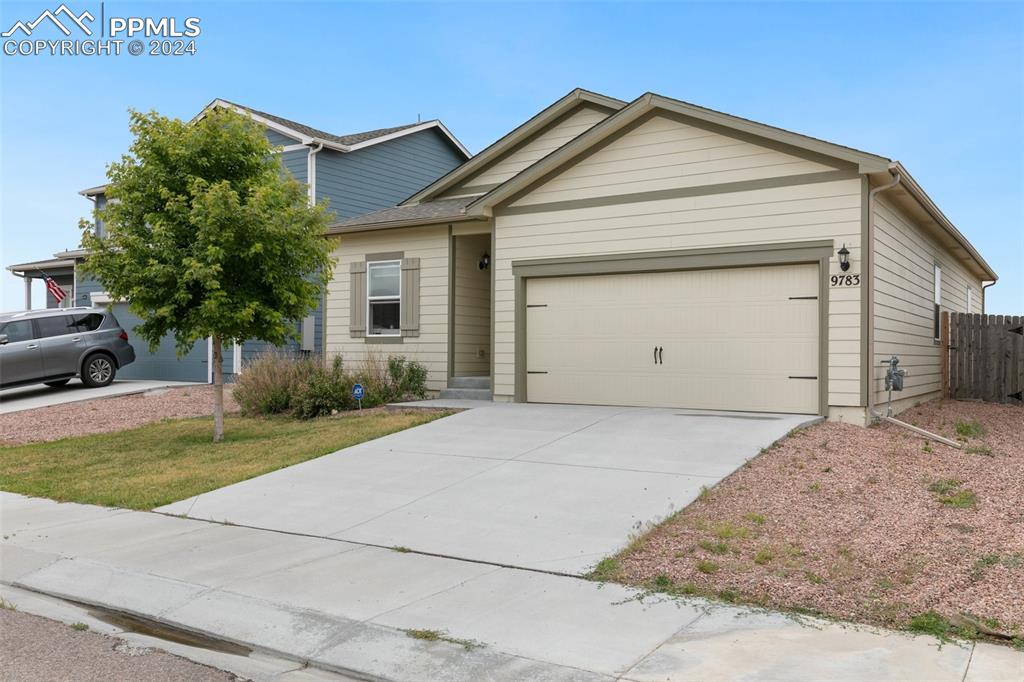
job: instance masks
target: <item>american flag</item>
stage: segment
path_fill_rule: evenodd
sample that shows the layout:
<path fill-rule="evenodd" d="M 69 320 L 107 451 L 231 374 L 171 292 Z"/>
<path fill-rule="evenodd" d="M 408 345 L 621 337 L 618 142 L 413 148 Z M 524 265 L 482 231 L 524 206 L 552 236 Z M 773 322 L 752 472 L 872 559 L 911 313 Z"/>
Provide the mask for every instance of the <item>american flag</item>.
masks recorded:
<path fill-rule="evenodd" d="M 59 306 L 66 297 L 65 291 L 50 277 L 46 276 L 44 280 L 46 288 L 56 301 Z"/>

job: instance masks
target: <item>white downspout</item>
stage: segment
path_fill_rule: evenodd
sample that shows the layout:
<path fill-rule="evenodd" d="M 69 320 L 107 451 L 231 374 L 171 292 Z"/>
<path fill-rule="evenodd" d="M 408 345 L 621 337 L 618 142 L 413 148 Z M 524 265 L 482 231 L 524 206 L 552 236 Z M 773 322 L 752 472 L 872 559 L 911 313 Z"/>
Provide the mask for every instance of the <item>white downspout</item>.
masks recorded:
<path fill-rule="evenodd" d="M 323 147 L 323 143 L 317 143 L 315 147 L 310 146 L 307 158 L 307 180 L 309 195 L 309 206 L 315 206 L 316 202 L 316 154 L 321 151 Z"/>
<path fill-rule="evenodd" d="M 888 414 L 879 413 L 875 408 L 873 384 L 874 366 L 874 255 L 872 250 L 872 256 L 868 261 L 867 291 L 868 295 L 868 367 L 867 377 L 869 381 L 867 410 L 870 417 L 881 420 L 911 431 L 954 448 L 962 449 L 962 444 L 956 442 L 894 418 Z M 876 195 L 895 187 L 901 182 L 901 176 L 897 166 L 894 162 L 888 168 L 893 177 L 892 181 L 869 191 L 868 202 L 869 219 L 868 224 L 868 248 L 874 250 L 874 201 Z"/>
<path fill-rule="evenodd" d="M 314 147 L 310 146 L 308 157 L 307 177 L 309 190 L 309 205 L 313 208 L 316 204 L 316 154 L 321 151 L 324 143 L 320 142 Z M 326 288 L 324 292 L 321 296 L 321 301 L 322 311 L 326 312 Z M 322 357 L 326 364 L 326 352 Z M 326 340 L 326 332 L 322 335 Z"/>
<path fill-rule="evenodd" d="M 868 190 L 868 224 L 867 247 L 869 255 L 866 279 L 867 311 L 868 318 L 866 322 L 867 340 L 867 365 L 865 376 L 868 382 L 867 391 L 867 408 L 868 416 L 877 418 L 881 416 L 875 410 L 875 393 L 873 388 L 874 376 L 874 278 L 875 256 L 874 250 L 875 232 L 874 226 L 875 222 L 874 213 L 875 197 L 882 192 L 895 188 L 901 181 L 901 176 L 896 163 L 891 163 L 888 169 L 893 178 L 890 183 Z"/>
<path fill-rule="evenodd" d="M 981 314 L 984 315 L 987 304 L 987 288 L 988 288 L 996 284 L 996 281 L 992 281 L 982 285 L 981 292 L 982 299 L 981 304 Z"/>

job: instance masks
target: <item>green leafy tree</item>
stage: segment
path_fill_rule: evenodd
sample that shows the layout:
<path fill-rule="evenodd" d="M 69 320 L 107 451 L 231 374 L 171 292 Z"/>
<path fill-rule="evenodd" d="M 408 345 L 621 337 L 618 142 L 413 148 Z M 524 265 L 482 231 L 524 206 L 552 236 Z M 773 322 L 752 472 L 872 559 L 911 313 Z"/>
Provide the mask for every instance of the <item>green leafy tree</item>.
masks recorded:
<path fill-rule="evenodd" d="M 311 312 L 332 273 L 329 244 L 323 235 L 327 223 L 323 206 L 309 207 L 306 188 L 284 171 L 261 127 L 243 115 L 227 109 L 214 109 L 191 123 L 153 113 L 130 112 L 130 129 L 134 137 L 129 153 L 108 167 L 107 207 L 96 214 L 105 224 L 105 235 L 98 235 L 93 224 L 83 220 L 83 247 L 89 250 L 84 269 L 96 276 L 114 300 L 126 300 L 131 310 L 145 321 L 133 330 L 155 350 L 162 337 L 172 333 L 179 358 L 200 341 L 211 338 L 215 394 L 214 442 L 223 438 L 222 347 L 226 342 L 257 338 L 279 346 L 295 333 L 295 321 Z"/>

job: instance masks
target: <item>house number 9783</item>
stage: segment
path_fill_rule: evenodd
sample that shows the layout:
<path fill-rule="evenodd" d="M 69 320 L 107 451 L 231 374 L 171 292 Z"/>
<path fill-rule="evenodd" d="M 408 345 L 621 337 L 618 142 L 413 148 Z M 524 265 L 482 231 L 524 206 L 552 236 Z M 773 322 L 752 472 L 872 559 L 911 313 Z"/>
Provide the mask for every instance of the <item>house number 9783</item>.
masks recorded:
<path fill-rule="evenodd" d="M 852 286 L 860 286 L 860 274 L 841 274 L 839 275 L 831 275 L 831 286 L 835 287 Z"/>

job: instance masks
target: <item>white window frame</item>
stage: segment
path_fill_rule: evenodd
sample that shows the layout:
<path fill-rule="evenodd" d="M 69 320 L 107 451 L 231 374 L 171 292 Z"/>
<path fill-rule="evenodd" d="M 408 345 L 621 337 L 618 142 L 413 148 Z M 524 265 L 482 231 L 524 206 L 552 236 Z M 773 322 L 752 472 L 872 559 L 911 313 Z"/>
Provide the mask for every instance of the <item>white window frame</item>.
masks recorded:
<path fill-rule="evenodd" d="M 941 294 L 942 274 L 941 265 L 935 261 L 933 267 L 934 289 L 933 328 L 934 336 L 934 341 L 940 341 L 941 331 L 941 305 L 942 299 Z"/>
<path fill-rule="evenodd" d="M 390 260 L 368 261 L 366 265 L 366 336 L 370 338 L 395 337 L 401 336 L 401 329 L 376 334 L 372 333 L 371 302 L 399 302 L 399 319 L 401 319 L 402 296 L 401 298 L 402 284 L 401 259 L 392 259 Z M 381 296 L 370 296 L 371 289 L 370 276 L 372 267 L 382 265 L 397 265 L 399 274 L 397 295 Z"/>
<path fill-rule="evenodd" d="M 966 306 L 966 312 L 969 314 L 973 313 L 973 290 L 971 287 L 967 287 Z"/>

